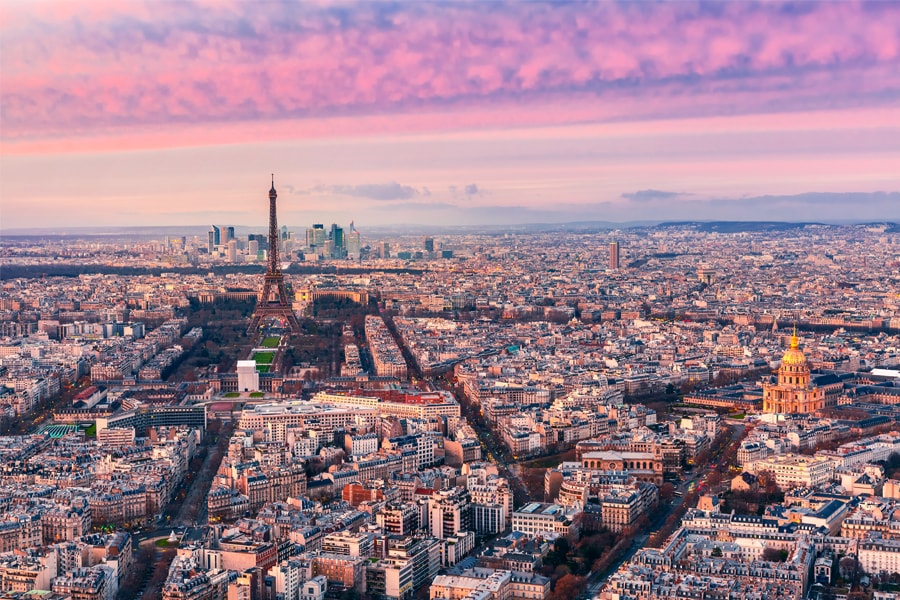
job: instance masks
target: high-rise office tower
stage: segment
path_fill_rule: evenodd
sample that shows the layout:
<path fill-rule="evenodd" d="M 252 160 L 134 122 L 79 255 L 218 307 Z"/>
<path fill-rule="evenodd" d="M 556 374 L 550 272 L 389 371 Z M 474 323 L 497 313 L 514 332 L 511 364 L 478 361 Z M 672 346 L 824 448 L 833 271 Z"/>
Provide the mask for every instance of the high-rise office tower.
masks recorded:
<path fill-rule="evenodd" d="M 312 238 L 312 242 L 311 246 L 315 246 L 316 248 L 320 248 L 324 246 L 325 241 L 327 237 L 323 224 L 314 224 L 312 228 L 313 232 Z"/>
<path fill-rule="evenodd" d="M 430 237 L 425 237 L 424 240 L 424 250 L 429 253 L 434 252 L 434 239 Z"/>
<path fill-rule="evenodd" d="M 379 243 L 378 249 L 379 251 L 379 257 L 384 259 L 390 257 L 390 246 L 388 242 L 384 241 Z"/>
<path fill-rule="evenodd" d="M 323 224 L 312 224 L 314 225 L 306 230 L 306 246 L 318 256 L 322 258 L 330 256 L 330 252 L 326 254 L 325 246 L 327 237 Z"/>
<path fill-rule="evenodd" d="M 358 259 L 360 254 L 361 242 L 360 233 L 353 228 L 346 236 L 346 253 L 349 258 Z"/>
<path fill-rule="evenodd" d="M 257 241 L 257 248 L 261 250 L 268 250 L 268 239 L 265 235 L 261 234 L 248 234 L 248 242 Z"/>
<path fill-rule="evenodd" d="M 612 241 L 609 246 L 610 250 L 609 269 L 616 270 L 620 268 L 620 249 L 618 241 Z"/>
<path fill-rule="evenodd" d="M 232 226 L 223 227 L 225 238 L 222 243 L 225 244 L 235 239 L 235 228 Z"/>
<path fill-rule="evenodd" d="M 211 254 L 215 251 L 215 247 L 221 244 L 220 237 L 221 232 L 219 228 L 213 225 L 208 233 L 208 253 Z"/>
<path fill-rule="evenodd" d="M 344 232 L 342 228 L 335 224 L 332 224 L 331 229 L 331 239 L 334 244 L 332 255 L 333 258 L 341 258 L 344 256 L 345 248 Z"/>

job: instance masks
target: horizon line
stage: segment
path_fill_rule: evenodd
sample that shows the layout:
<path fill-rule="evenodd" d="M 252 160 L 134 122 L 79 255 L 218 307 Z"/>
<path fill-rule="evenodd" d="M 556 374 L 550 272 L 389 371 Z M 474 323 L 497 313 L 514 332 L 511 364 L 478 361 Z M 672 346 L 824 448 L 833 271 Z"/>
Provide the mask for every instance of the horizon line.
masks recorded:
<path fill-rule="evenodd" d="M 900 221 L 899 217 L 876 220 L 869 219 L 825 220 L 816 221 L 785 219 L 666 219 L 615 221 L 596 220 L 576 221 L 537 221 L 497 224 L 491 223 L 459 225 L 416 223 L 400 223 L 389 225 L 375 225 L 363 226 L 373 229 L 422 228 L 449 229 L 464 229 L 497 228 L 508 226 L 556 226 L 571 225 L 586 226 L 603 224 L 613 226 L 619 225 L 634 228 L 666 224 L 683 225 L 716 223 L 777 224 L 803 225 L 840 226 L 869 225 L 897 225 Z M 126 230 L 193 229 L 210 227 L 216 223 L 199 223 L 184 225 L 139 225 L 65 226 L 0 228 L 0 235 L 15 235 L 25 231 L 34 234 L 66 235 L 57 232 L 68 231 L 83 233 L 91 231 L 114 232 Z M 235 224 L 232 226 L 248 229 L 267 228 L 267 225 L 251 225 Z M 310 225 L 297 225 L 292 227 L 309 227 Z"/>

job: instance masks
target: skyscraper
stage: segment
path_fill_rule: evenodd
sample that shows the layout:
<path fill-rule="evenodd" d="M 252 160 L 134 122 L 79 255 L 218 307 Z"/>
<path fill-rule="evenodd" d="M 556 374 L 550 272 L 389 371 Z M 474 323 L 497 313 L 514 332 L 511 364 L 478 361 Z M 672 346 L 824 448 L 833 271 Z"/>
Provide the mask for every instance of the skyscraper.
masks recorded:
<path fill-rule="evenodd" d="M 327 236 L 323 224 L 312 224 L 314 225 L 306 230 L 306 244 L 307 248 L 321 258 L 325 258 L 325 244 Z"/>
<path fill-rule="evenodd" d="M 219 227 L 212 225 L 210 230 L 208 233 L 208 251 L 210 255 L 215 251 L 215 247 L 221 244 L 221 231 Z"/>
<path fill-rule="evenodd" d="M 253 241 L 257 241 L 257 248 L 260 250 L 268 250 L 268 239 L 266 235 L 260 234 L 248 234 L 248 242 Z"/>
<path fill-rule="evenodd" d="M 612 241 L 609 246 L 610 250 L 609 269 L 616 270 L 620 268 L 620 249 L 618 241 Z"/>
<path fill-rule="evenodd" d="M 317 249 L 323 247 L 327 236 L 323 224 L 314 224 L 312 228 L 312 242 L 309 246 L 315 246 Z"/>
<path fill-rule="evenodd" d="M 360 235 L 351 222 L 351 228 L 346 237 L 346 254 L 348 258 L 357 259 L 359 258 L 361 246 L 361 240 Z"/>
<path fill-rule="evenodd" d="M 434 252 L 434 239 L 430 237 L 425 237 L 424 240 L 424 250 L 429 253 Z"/>
<path fill-rule="evenodd" d="M 342 258 L 345 254 L 345 246 L 344 233 L 343 229 L 336 224 L 332 224 L 331 229 L 331 239 L 334 244 L 332 254 L 332 258 Z"/>

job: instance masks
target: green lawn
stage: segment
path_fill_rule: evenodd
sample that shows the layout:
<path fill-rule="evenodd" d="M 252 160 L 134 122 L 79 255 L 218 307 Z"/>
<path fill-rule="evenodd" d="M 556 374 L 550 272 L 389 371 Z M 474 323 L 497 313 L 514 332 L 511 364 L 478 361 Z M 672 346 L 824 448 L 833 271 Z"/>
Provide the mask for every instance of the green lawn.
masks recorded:
<path fill-rule="evenodd" d="M 270 369 L 270 365 L 268 364 L 257 364 L 256 367 L 258 372 L 261 373 L 268 373 Z"/>
<path fill-rule="evenodd" d="M 238 392 L 227 392 L 224 397 L 227 398 L 236 398 L 240 396 L 240 393 Z"/>
<path fill-rule="evenodd" d="M 262 392 L 251 392 L 250 395 L 251 398 L 259 398 L 264 397 L 264 393 Z"/>
<path fill-rule="evenodd" d="M 157 539 L 154 543 L 158 548 L 178 547 L 178 542 L 169 542 L 167 538 Z"/>
<path fill-rule="evenodd" d="M 263 339 L 261 345 L 265 348 L 277 348 L 280 342 L 280 337 L 267 337 Z"/>
<path fill-rule="evenodd" d="M 96 437 L 97 431 L 97 427 L 95 422 L 88 427 L 84 430 L 84 433 L 86 437 Z"/>
<path fill-rule="evenodd" d="M 273 352 L 259 352 L 254 355 L 254 359 L 258 365 L 262 364 L 269 365 L 274 361 L 275 353 Z"/>

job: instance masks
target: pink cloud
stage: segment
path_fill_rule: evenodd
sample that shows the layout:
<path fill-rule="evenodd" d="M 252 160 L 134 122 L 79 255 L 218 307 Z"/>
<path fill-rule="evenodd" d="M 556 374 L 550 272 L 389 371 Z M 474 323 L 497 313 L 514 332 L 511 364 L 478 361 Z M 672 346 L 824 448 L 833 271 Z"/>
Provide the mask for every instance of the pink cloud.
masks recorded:
<path fill-rule="evenodd" d="M 3 61 L 0 121 L 4 148 L 74 147 L 112 135 L 151 145 L 166 137 L 166 128 L 192 128 L 191 138 L 171 133 L 172 143 L 226 143 L 249 123 L 270 123 L 259 129 L 277 138 L 286 121 L 300 120 L 290 130 L 321 130 L 311 117 L 333 124 L 348 118 L 374 130 L 412 127 L 417 131 L 442 128 L 447 119 L 488 126 L 499 121 L 513 125 L 570 122 L 585 118 L 634 120 L 897 104 L 900 83 L 900 6 L 893 4 L 811 3 L 798 6 L 741 2 L 714 4 L 502 4 L 312 5 L 167 3 L 161 11 L 158 2 L 116 4 L 90 3 L 90 10 L 73 10 L 73 2 L 5 4 L 0 9 L 0 55 Z M 579 108 L 566 115 L 546 109 L 550 100 Z"/>

